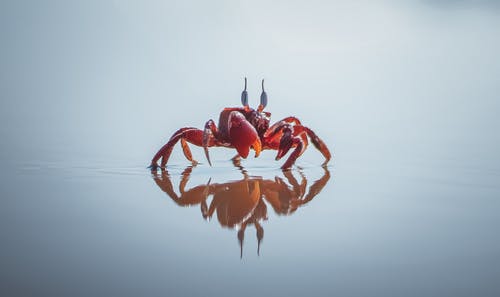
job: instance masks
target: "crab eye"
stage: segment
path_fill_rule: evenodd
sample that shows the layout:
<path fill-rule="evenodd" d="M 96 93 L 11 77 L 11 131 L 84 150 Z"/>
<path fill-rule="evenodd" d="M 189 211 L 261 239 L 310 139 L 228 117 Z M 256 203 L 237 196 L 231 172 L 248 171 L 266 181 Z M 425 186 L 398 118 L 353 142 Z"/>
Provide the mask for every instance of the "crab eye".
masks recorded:
<path fill-rule="evenodd" d="M 241 94 L 241 101 L 243 105 L 244 106 L 248 106 L 248 94 L 246 88 L 247 90 L 247 79 L 245 76 L 245 87 Z"/>
<path fill-rule="evenodd" d="M 260 98 L 260 104 L 262 107 L 262 109 L 266 107 L 268 99 L 267 98 L 267 94 L 264 89 L 264 79 L 262 79 L 262 92 Z"/>

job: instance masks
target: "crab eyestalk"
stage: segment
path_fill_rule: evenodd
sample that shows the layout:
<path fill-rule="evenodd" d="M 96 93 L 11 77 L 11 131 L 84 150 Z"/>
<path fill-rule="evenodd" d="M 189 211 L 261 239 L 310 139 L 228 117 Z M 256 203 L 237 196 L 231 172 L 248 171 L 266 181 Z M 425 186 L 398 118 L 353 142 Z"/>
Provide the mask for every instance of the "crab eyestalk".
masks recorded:
<path fill-rule="evenodd" d="M 260 112 L 266 107 L 268 99 L 267 98 L 267 94 L 264 89 L 264 79 L 262 79 L 262 92 L 260 98 L 260 104 L 258 108 L 259 113 Z"/>
<path fill-rule="evenodd" d="M 241 99 L 242 105 L 246 108 L 250 107 L 249 106 L 248 104 L 248 100 L 247 83 L 247 79 L 245 76 L 245 85 L 244 89 L 241 94 Z"/>

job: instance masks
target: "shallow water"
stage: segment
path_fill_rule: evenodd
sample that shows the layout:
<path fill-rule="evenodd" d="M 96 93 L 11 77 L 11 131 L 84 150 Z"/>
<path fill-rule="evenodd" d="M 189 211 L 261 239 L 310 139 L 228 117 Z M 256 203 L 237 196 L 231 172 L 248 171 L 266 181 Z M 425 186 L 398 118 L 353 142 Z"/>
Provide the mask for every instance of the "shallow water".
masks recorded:
<path fill-rule="evenodd" d="M 21 295 L 137 295 L 240 295 L 271 294 L 299 296 L 304 294 L 325 295 L 383 295 L 389 291 L 395 295 L 469 295 L 494 296 L 498 291 L 500 241 L 497 234 L 499 202 L 498 174 L 473 168 L 450 168 L 458 178 L 449 178 L 441 172 L 445 167 L 402 167 L 399 172 L 369 165 L 354 169 L 339 162 L 325 168 L 306 163 L 290 172 L 284 172 L 262 160 L 250 160 L 235 168 L 230 160 L 217 159 L 217 167 L 174 165 L 166 172 L 151 173 L 143 166 L 69 166 L 55 163 L 21 164 L 3 171 L 1 220 L 2 246 L 2 291 Z M 180 196 L 179 184 L 183 178 L 187 181 L 185 189 L 188 194 Z M 241 245 L 238 235 L 242 222 L 246 222 Z"/>
<path fill-rule="evenodd" d="M 249 1 L 182 3 L 115 1 L 75 2 L 0 3 L 0 140 L 0 296 L 305 296 L 500 296 L 500 250 L 500 163 L 499 152 L 500 32 L 499 6 L 492 1 L 450 1 L 356 2 L 320 1 L 290 3 Z M 217 120 L 221 108 L 239 105 L 244 76 L 248 77 L 249 102 L 253 107 L 259 102 L 260 80 L 265 77 L 272 122 L 294 114 L 323 139 L 335 156 L 326 168 L 321 167 L 322 157 L 311 145 L 289 173 L 279 170 L 284 160 L 274 161 L 275 152 L 264 151 L 259 158 L 249 158 L 233 165 L 234 150 L 212 148 L 212 168 L 206 163 L 202 150 L 193 146 L 193 156 L 201 163 L 193 168 L 176 147 L 165 172 L 146 169 L 152 156 L 180 126 L 203 127 L 207 119 Z"/>

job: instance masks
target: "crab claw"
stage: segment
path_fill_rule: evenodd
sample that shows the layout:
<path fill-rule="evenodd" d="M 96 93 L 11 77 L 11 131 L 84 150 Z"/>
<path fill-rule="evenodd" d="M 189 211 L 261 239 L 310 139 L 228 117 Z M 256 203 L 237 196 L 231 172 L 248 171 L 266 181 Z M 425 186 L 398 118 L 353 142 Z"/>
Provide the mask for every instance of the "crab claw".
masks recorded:
<path fill-rule="evenodd" d="M 283 134 L 281 139 L 280 142 L 278 151 L 277 155 L 275 159 L 276 161 L 281 159 L 289 151 L 293 144 L 293 138 L 291 129 L 289 127 L 285 126 L 282 130 Z"/>
<path fill-rule="evenodd" d="M 255 153 L 255 157 L 258 157 L 259 156 L 261 151 L 262 151 L 262 145 L 260 139 L 257 137 L 255 141 L 252 145 L 253 150 L 254 148 Z"/>
<path fill-rule="evenodd" d="M 251 146 L 255 151 L 255 158 L 259 155 L 262 148 L 261 142 L 255 129 L 246 119 L 241 113 L 235 111 L 230 114 L 228 119 L 229 135 L 231 140 L 231 144 L 235 147 L 241 157 L 245 158 L 248 156 Z"/>

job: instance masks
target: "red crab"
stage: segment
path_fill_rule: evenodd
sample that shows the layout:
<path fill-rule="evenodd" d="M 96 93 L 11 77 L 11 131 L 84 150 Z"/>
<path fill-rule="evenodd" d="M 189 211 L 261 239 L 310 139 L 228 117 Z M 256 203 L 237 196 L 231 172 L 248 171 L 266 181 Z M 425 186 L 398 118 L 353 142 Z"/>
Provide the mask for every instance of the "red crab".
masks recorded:
<path fill-rule="evenodd" d="M 211 118 L 205 125 L 204 130 L 191 127 L 182 128 L 176 131 L 165 145 L 156 153 L 151 162 L 151 168 L 158 168 L 157 161 L 161 159 L 161 168 L 165 167 L 175 144 L 180 140 L 184 155 L 190 162 L 197 163 L 193 158 L 187 142 L 204 148 L 205 154 L 209 164 L 211 165 L 208 151 L 208 147 L 220 146 L 236 149 L 240 157 L 247 158 L 251 147 L 255 152 L 255 157 L 258 157 L 261 151 L 266 149 L 278 151 L 276 160 L 281 159 L 291 148 L 295 148 L 281 168 L 288 169 L 294 164 L 296 160 L 305 150 L 308 144 L 308 137 L 325 158 L 324 166 L 330 160 L 331 154 L 326 145 L 312 130 L 301 124 L 300 120 L 292 116 L 283 119 L 269 126 L 271 113 L 263 111 L 267 104 L 267 95 L 264 89 L 264 80 L 262 80 L 262 92 L 260 98 L 260 103 L 256 110 L 250 108 L 248 104 L 247 80 L 245 77 L 245 87 L 241 95 L 241 100 L 243 107 L 234 107 L 224 108 L 219 117 L 219 123 L 218 127 Z"/>

